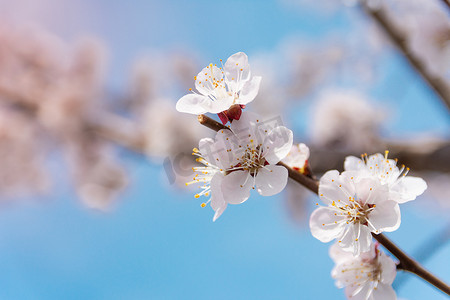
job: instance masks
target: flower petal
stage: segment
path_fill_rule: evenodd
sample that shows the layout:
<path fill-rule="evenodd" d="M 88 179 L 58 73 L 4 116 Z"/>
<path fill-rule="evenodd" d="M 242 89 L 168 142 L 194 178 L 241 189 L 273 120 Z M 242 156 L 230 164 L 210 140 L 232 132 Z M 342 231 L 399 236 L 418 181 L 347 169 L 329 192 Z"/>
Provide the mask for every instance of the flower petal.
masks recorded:
<path fill-rule="evenodd" d="M 320 180 L 319 189 L 319 195 L 321 200 L 327 205 L 331 205 L 333 201 L 338 202 L 348 203 L 348 199 L 355 194 L 355 190 L 354 185 L 352 180 L 342 180 L 342 178 L 337 170 L 330 170 L 324 174 Z"/>
<path fill-rule="evenodd" d="M 387 300 L 395 300 L 397 299 L 395 291 L 390 284 L 387 284 L 379 283 L 376 289 L 373 290 L 371 299 L 378 300 L 378 299 Z"/>
<path fill-rule="evenodd" d="M 210 103 L 208 107 L 208 112 L 215 114 L 225 111 L 230 108 L 231 105 L 233 105 L 234 98 L 229 95 L 224 96 L 226 97 L 217 97 L 216 95 L 216 100 L 214 101 L 210 101 Z"/>
<path fill-rule="evenodd" d="M 314 211 L 311 215 L 309 224 L 312 235 L 320 241 L 325 243 L 330 241 L 342 235 L 345 228 L 345 220 L 346 218 L 340 215 L 335 215 L 333 211 L 326 207 L 320 207 Z"/>
<path fill-rule="evenodd" d="M 180 112 L 194 114 L 203 114 L 207 112 L 212 102 L 211 100 L 204 96 L 196 94 L 188 94 L 179 99 L 176 105 L 176 110 Z"/>
<path fill-rule="evenodd" d="M 391 200 L 395 200 L 399 203 L 404 203 L 413 200 L 418 196 L 422 194 L 427 188 L 427 184 L 422 178 L 410 176 L 407 176 L 400 179 L 394 184 L 390 188 Z"/>
<path fill-rule="evenodd" d="M 264 141 L 262 146 L 264 150 L 264 158 L 271 164 L 276 164 L 285 157 L 289 152 L 292 146 L 293 142 L 293 135 L 292 131 L 287 128 L 283 126 L 278 126 L 268 133 Z"/>
<path fill-rule="evenodd" d="M 239 204 L 244 202 L 248 199 L 250 195 L 250 191 L 253 186 L 253 177 L 250 176 L 248 172 L 244 171 L 235 171 L 225 176 L 222 182 L 222 191 L 224 195 L 224 199 L 227 203 L 234 204 Z"/>
<path fill-rule="evenodd" d="M 262 77 L 258 76 L 253 76 L 251 80 L 247 81 L 243 86 L 240 92 L 239 97 L 236 103 L 245 105 L 254 100 L 254 99 L 257 95 L 259 90 L 260 84 Z"/>
<path fill-rule="evenodd" d="M 281 166 L 272 165 L 268 165 L 259 170 L 256 176 L 255 183 L 257 191 L 263 196 L 271 196 L 277 194 L 282 191 L 285 187 L 287 183 L 288 179 L 288 172 L 286 168 Z"/>
<path fill-rule="evenodd" d="M 347 156 L 345 159 L 344 163 L 344 167 L 345 171 L 352 171 L 350 170 L 356 171 L 360 170 L 364 168 L 365 168 L 365 163 L 360 159 L 354 156 Z"/>
<path fill-rule="evenodd" d="M 225 210 L 227 206 L 227 204 L 224 199 L 222 189 L 222 182 L 224 178 L 224 174 L 217 172 L 213 177 L 210 184 L 211 190 L 211 206 L 215 213 L 214 218 L 213 216 L 213 221 L 217 220 L 220 216 Z"/>
<path fill-rule="evenodd" d="M 220 82 L 224 75 L 223 71 L 216 66 L 210 65 L 202 69 L 195 78 L 195 86 L 198 91 L 203 95 L 207 96 L 214 93 L 215 87 L 213 82 Z"/>
<path fill-rule="evenodd" d="M 248 62 L 248 56 L 242 52 L 238 52 L 229 57 L 224 65 L 224 69 L 227 80 L 232 82 L 234 86 L 232 87 L 239 89 L 239 86 L 237 86 L 238 80 L 243 81 L 247 81 L 250 76 L 250 66 Z"/>
<path fill-rule="evenodd" d="M 395 279 L 397 270 L 396 269 L 396 265 L 394 261 L 392 259 L 382 252 L 381 252 L 379 257 L 378 260 L 381 266 L 382 273 L 381 274 L 381 282 L 385 284 L 391 285 Z"/>
<path fill-rule="evenodd" d="M 368 217 L 370 224 L 376 229 L 374 233 L 379 233 L 383 231 L 391 232 L 399 228 L 401 222 L 401 218 L 399 206 L 395 201 L 384 201 L 377 204 L 373 211 L 371 211 Z M 374 232 L 373 228 L 371 232 Z"/>

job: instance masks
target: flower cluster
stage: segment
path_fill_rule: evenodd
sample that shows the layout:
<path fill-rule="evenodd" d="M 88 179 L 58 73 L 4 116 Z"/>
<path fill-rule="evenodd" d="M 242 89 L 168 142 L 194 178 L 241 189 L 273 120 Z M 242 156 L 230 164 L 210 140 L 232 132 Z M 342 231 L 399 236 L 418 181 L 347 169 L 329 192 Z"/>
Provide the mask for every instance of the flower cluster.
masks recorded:
<path fill-rule="evenodd" d="M 194 155 L 198 156 L 197 161 L 205 165 L 201 167 L 194 167 L 193 170 L 197 173 L 187 185 L 194 183 L 203 183 L 201 192 L 195 197 L 212 195 L 208 201 L 215 212 L 214 221 L 220 216 L 229 204 L 239 204 L 245 202 L 250 196 L 250 191 L 255 188 L 262 196 L 272 196 L 282 191 L 287 183 L 288 173 L 285 167 L 275 165 L 287 155 L 292 146 L 293 140 L 293 135 L 292 131 L 283 126 L 272 127 L 258 118 L 255 114 L 245 112 L 239 120 L 235 120 L 230 126 L 230 130 L 224 129 L 219 131 L 214 140 L 208 138 L 200 140 L 199 149 L 194 148 Z"/>
<path fill-rule="evenodd" d="M 261 77 L 251 75 L 247 54 L 240 52 L 229 57 L 224 66 L 220 68 L 211 64 L 203 69 L 195 78 L 195 85 L 198 93 L 189 94 L 182 97 L 176 105 L 177 111 L 195 114 L 212 113 L 218 114 L 223 124 L 230 122 L 228 129 L 223 129 L 218 132 L 214 140 L 208 138 L 200 140 L 199 148 L 194 148 L 194 154 L 203 166 L 192 168 L 196 175 L 186 185 L 197 183 L 202 183 L 200 193 L 196 194 L 197 198 L 201 196 L 210 196 L 209 200 L 202 204 L 203 208 L 209 202 L 215 212 L 214 221 L 224 212 L 228 204 L 239 204 L 245 202 L 250 196 L 251 189 L 256 189 L 258 193 L 264 196 L 272 196 L 282 191 L 286 187 L 288 176 L 288 170 L 276 164 L 286 157 L 292 148 L 293 140 L 293 132 L 276 120 L 264 120 L 260 117 L 250 112 L 243 113 L 242 108 L 254 99 L 258 93 Z"/>
<path fill-rule="evenodd" d="M 351 156 L 347 157 L 344 164 L 345 171 L 341 173 L 335 170 L 327 171 L 320 180 L 319 189 L 319 197 L 325 205 L 318 208 L 312 213 L 310 220 L 310 228 L 313 236 L 323 242 L 337 240 L 330 253 L 337 265 L 331 274 L 337 279 L 337 287 L 346 287 L 346 295 L 353 299 L 396 299 L 395 293 L 390 285 L 395 277 L 395 264 L 375 247 L 372 241 L 372 234 L 378 234 L 384 231 L 390 232 L 396 230 L 400 226 L 401 220 L 399 204 L 413 200 L 424 192 L 427 186 L 424 180 L 417 177 L 407 176 L 409 169 L 402 166 L 399 170 L 396 160 L 389 159 L 387 150 L 384 156 L 380 153 L 369 156 L 363 155 L 361 159 Z"/>
<path fill-rule="evenodd" d="M 194 168 L 195 176 L 186 185 L 201 183 L 201 192 L 194 197 L 206 196 L 210 198 L 202 207 L 210 203 L 215 213 L 213 222 L 224 212 L 228 204 L 239 204 L 245 202 L 250 196 L 251 190 L 255 189 L 263 196 L 275 195 L 283 190 L 287 183 L 289 168 L 311 178 L 315 178 L 308 163 L 310 152 L 309 148 L 304 144 L 293 145 L 293 132 L 274 120 L 264 120 L 250 112 L 242 113 L 242 108 L 257 96 L 261 77 L 251 77 L 247 56 L 243 53 L 236 53 L 229 58 L 222 69 L 211 64 L 202 70 L 196 78 L 196 88 L 200 94 L 189 94 L 181 98 L 176 105 L 178 111 L 196 114 L 209 112 L 218 114 L 223 124 L 230 123 L 227 127 L 218 131 L 214 139 L 204 138 L 200 140 L 198 149 L 194 147 L 193 154 L 202 165 Z M 338 241 L 331 247 L 330 254 L 336 265 L 332 272 L 338 287 L 345 287 L 347 297 L 354 299 L 396 299 L 396 294 L 391 286 L 396 274 L 396 266 L 393 260 L 383 254 L 373 242 L 371 235 L 394 231 L 399 228 L 401 221 L 399 204 L 413 200 L 424 192 L 427 186 L 422 178 L 408 176 L 409 168 L 397 166 L 397 160 L 389 159 L 387 150 L 384 154 L 362 155 L 361 159 L 349 155 L 345 160 L 343 173 L 333 169 L 327 172 L 320 179 L 318 193 L 323 205 L 318 207 L 311 215 L 309 225 L 313 236 L 323 242 Z M 284 166 L 276 165 L 282 160 Z"/>

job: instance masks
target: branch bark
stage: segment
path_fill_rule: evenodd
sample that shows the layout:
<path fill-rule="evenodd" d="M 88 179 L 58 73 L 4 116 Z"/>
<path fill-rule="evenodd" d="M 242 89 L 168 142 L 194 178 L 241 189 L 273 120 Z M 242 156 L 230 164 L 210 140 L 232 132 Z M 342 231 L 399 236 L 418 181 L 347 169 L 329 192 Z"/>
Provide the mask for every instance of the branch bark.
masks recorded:
<path fill-rule="evenodd" d="M 366 14 L 372 18 L 384 31 L 391 40 L 403 54 L 409 62 L 434 91 L 438 94 L 449 110 L 450 110 L 450 86 L 442 77 L 436 76 L 429 72 L 424 62 L 410 51 L 407 41 L 403 33 L 390 18 L 387 13 L 386 10 L 381 7 L 371 8 L 367 2 L 368 1 L 360 1 L 361 5 Z"/>
<path fill-rule="evenodd" d="M 450 286 L 425 269 L 417 262 L 409 256 L 383 234 L 372 234 L 372 236 L 392 254 L 399 260 L 398 269 L 408 271 L 415 274 L 428 282 L 450 296 Z M 286 168 L 290 178 L 307 188 L 317 195 L 319 186 L 318 181 L 310 178 L 294 170 L 285 164 L 281 162 L 277 164 Z M 201 124 L 213 130 L 218 131 L 224 129 L 229 129 L 229 128 L 204 115 L 199 115 L 198 119 Z"/>

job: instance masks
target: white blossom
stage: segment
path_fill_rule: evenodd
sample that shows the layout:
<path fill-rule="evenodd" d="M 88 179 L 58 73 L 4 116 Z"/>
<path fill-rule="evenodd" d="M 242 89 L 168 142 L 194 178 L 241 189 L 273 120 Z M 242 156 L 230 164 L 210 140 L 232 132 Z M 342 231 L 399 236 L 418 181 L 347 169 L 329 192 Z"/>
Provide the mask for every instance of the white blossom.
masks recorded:
<path fill-rule="evenodd" d="M 254 114 L 248 113 L 244 113 L 240 120 L 233 122 L 230 126 L 233 135 L 226 140 L 227 152 L 232 154 L 235 165 L 231 172 L 224 177 L 222 184 L 225 202 L 232 204 L 239 204 L 245 201 L 249 198 L 251 189 L 256 189 L 258 193 L 264 196 L 269 196 L 274 195 L 282 191 L 287 183 L 288 173 L 285 167 L 275 165 L 284 158 L 292 147 L 293 139 L 293 135 L 292 131 L 283 126 L 276 124 L 272 128 L 270 122 L 264 121 Z"/>
<path fill-rule="evenodd" d="M 218 114 L 228 110 L 233 105 L 245 105 L 252 101 L 258 93 L 261 77 L 251 75 L 250 67 L 247 56 L 244 52 L 239 52 L 230 56 L 223 67 L 217 67 L 216 65 L 210 64 L 201 71 L 195 78 L 195 85 L 197 92 L 186 95 L 179 99 L 176 105 L 176 109 L 181 112 L 196 114 L 201 114 L 209 112 Z"/>
<path fill-rule="evenodd" d="M 397 161 L 392 159 L 388 159 L 388 151 L 386 151 L 384 156 L 379 153 L 369 156 L 363 154 L 362 159 L 352 156 L 348 156 L 345 160 L 344 165 L 345 171 L 355 171 L 360 172 L 360 176 L 372 176 L 378 179 L 382 185 L 386 185 L 389 190 L 389 199 L 397 201 L 399 203 L 404 203 L 413 200 L 420 195 L 426 190 L 427 186 L 426 182 L 422 178 L 410 176 L 406 176 L 410 170 L 403 165 L 400 169 L 397 166 Z"/>
<path fill-rule="evenodd" d="M 379 146 L 379 136 L 378 131 L 380 127 L 383 117 L 380 109 L 372 105 L 365 96 L 353 91 L 337 90 L 328 90 L 321 93 L 313 110 L 310 130 L 312 141 L 318 146 L 349 151 L 362 151 L 375 146 Z"/>
<path fill-rule="evenodd" d="M 336 264 L 331 273 L 332 277 L 336 280 L 336 286 L 339 288 L 345 288 L 345 293 L 348 299 L 363 300 L 396 300 L 396 295 L 394 290 L 391 286 L 396 276 L 396 266 L 394 261 L 389 257 L 378 249 L 377 244 L 372 244 L 369 251 L 361 254 L 355 257 L 349 253 L 344 251 L 336 243 L 330 249 L 330 256 Z"/>
<path fill-rule="evenodd" d="M 346 171 L 341 174 L 336 170 L 332 170 L 325 173 L 320 180 L 319 189 L 319 194 L 321 201 L 327 206 L 322 206 L 316 209 L 312 214 L 310 218 L 310 228 L 313 236 L 323 242 L 327 242 L 336 239 L 339 245 L 344 251 L 353 252 L 353 255 L 358 255 L 362 252 L 368 251 L 372 241 L 371 233 L 380 233 L 384 231 L 390 232 L 396 230 L 400 225 L 401 220 L 398 202 L 390 200 L 387 185 L 383 185 L 376 178 L 360 176 L 359 172 Z"/>
<path fill-rule="evenodd" d="M 293 169 L 302 173 L 304 173 L 305 168 L 307 165 L 310 154 L 310 151 L 308 147 L 304 143 L 300 143 L 300 144 L 292 146 L 291 149 L 287 155 L 283 160 L 284 163 Z"/>

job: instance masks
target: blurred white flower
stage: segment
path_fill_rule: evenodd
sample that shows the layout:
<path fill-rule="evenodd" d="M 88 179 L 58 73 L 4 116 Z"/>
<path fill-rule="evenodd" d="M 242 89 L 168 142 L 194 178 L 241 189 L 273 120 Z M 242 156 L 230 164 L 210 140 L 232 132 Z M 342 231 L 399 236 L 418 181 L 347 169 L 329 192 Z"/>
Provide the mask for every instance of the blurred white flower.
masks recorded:
<path fill-rule="evenodd" d="M 428 188 L 426 192 L 422 198 L 426 202 L 422 203 L 428 208 L 430 203 L 434 204 L 437 211 L 442 212 L 440 213 L 448 214 L 450 207 L 450 184 L 449 186 L 450 178 L 450 174 L 446 173 L 431 172 L 426 174 L 426 178 L 428 183 Z"/>
<path fill-rule="evenodd" d="M 22 196 L 36 192 L 41 193 L 47 191 L 50 184 L 48 175 L 45 169 L 44 148 L 45 139 L 36 125 L 25 116 L 15 111 L 0 106 L 0 155 L 2 159 L 0 170 L 0 188 L 1 196 L 12 197 Z"/>
<path fill-rule="evenodd" d="M 228 120 L 239 119 L 241 112 L 241 105 L 245 105 L 252 101 L 258 93 L 261 77 L 257 76 L 251 76 L 250 68 L 247 55 L 241 51 L 228 58 L 223 69 L 212 64 L 204 68 L 195 78 L 195 86 L 198 92 L 186 95 L 178 100 L 176 107 L 177 111 L 193 114 L 201 114 L 209 112 L 219 114 L 224 125 Z"/>
<path fill-rule="evenodd" d="M 450 75 L 450 21 L 448 16 L 447 7 L 438 1 L 418 0 L 404 0 L 388 1 L 384 0 L 383 5 L 393 21 L 403 33 L 408 44 L 410 51 L 422 61 L 427 71 L 436 76 L 443 76 L 448 78 Z"/>
<path fill-rule="evenodd" d="M 442 12 L 438 12 L 428 15 L 421 13 L 417 15 L 417 19 L 409 35 L 408 41 L 410 46 L 411 52 L 417 55 L 424 63 L 429 72 L 430 72 L 436 76 L 450 76 L 450 21 L 448 15 Z"/>
<path fill-rule="evenodd" d="M 362 253 L 356 257 L 344 251 L 337 244 L 333 244 L 329 252 L 330 256 L 336 264 L 331 273 L 332 277 L 336 280 L 336 286 L 339 288 L 345 288 L 345 293 L 348 299 L 363 300 L 396 300 L 396 294 L 392 286 L 394 280 L 396 275 L 396 266 L 394 261 L 380 250 L 376 244 L 372 244 L 368 252 Z"/>
<path fill-rule="evenodd" d="M 360 173 L 352 171 L 347 171 L 340 174 L 337 170 L 332 170 L 325 173 L 320 180 L 319 189 L 319 194 L 321 201 L 327 206 L 322 206 L 316 209 L 312 214 L 310 218 L 310 228 L 313 236 L 323 242 L 328 242 L 334 239 L 338 240 L 339 246 L 345 251 L 352 252 L 356 256 L 363 252 L 368 251 L 372 241 L 371 233 L 380 233 L 384 231 L 390 232 L 396 230 L 401 224 L 399 204 L 389 198 L 389 191 L 386 185 L 381 185 L 380 180 L 370 177 L 360 176 Z"/>
<path fill-rule="evenodd" d="M 364 96 L 353 91 L 329 90 L 320 94 L 318 99 L 313 108 L 310 130 L 311 139 L 317 146 L 338 149 L 344 151 L 358 151 L 362 152 L 366 149 L 369 149 L 379 145 L 379 136 L 378 132 L 383 119 L 382 112 L 371 104 Z"/>
<path fill-rule="evenodd" d="M 399 203 L 404 203 L 413 200 L 420 195 L 426 190 L 427 186 L 426 182 L 421 178 L 407 175 L 410 170 L 403 165 L 401 169 L 396 166 L 397 161 L 392 159 L 388 159 L 388 151 L 386 151 L 384 156 L 379 153 L 369 156 L 363 154 L 362 159 L 352 156 L 345 157 L 344 168 L 347 171 L 356 171 L 360 173 L 359 176 L 376 177 L 382 185 L 387 185 L 389 192 L 389 199 L 397 201 Z"/>

